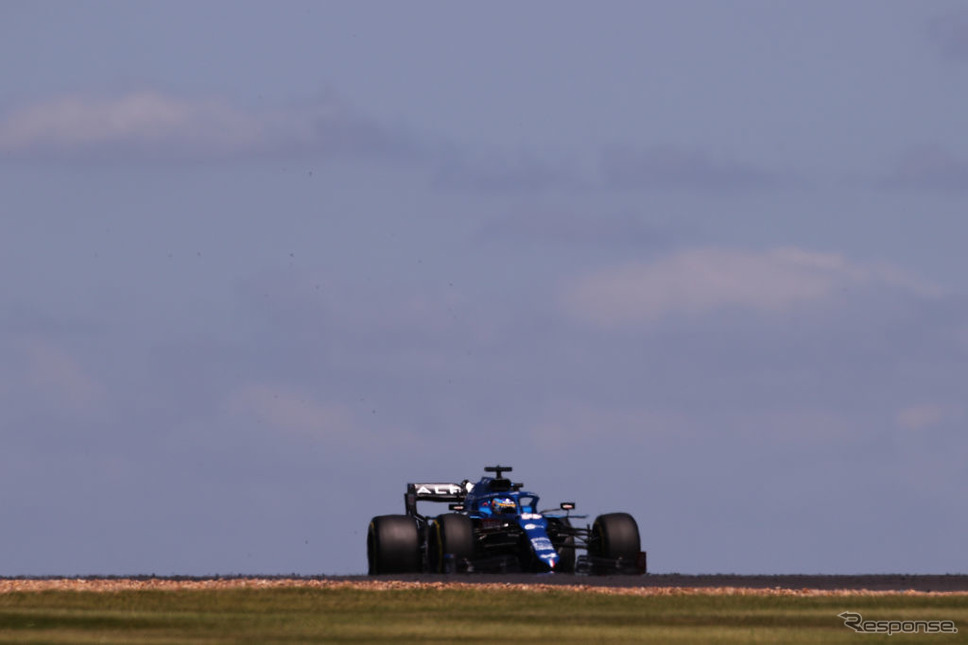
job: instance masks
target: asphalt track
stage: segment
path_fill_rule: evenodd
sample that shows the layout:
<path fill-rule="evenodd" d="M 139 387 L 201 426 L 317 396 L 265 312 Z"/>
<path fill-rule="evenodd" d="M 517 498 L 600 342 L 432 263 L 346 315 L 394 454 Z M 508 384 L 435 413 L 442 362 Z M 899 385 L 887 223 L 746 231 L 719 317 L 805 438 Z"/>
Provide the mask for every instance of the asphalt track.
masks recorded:
<path fill-rule="evenodd" d="M 363 587 L 374 583 L 435 584 L 460 583 L 464 585 L 563 586 L 606 589 L 673 590 L 678 588 L 696 591 L 707 589 L 711 592 L 726 590 L 804 590 L 896 592 L 968 592 L 968 574 L 932 575 L 908 574 L 806 575 L 797 574 L 763 575 L 708 574 L 704 575 L 664 574 L 598 576 L 553 574 L 409 574 L 405 575 L 363 576 L 232 575 L 222 576 L 151 576 L 0 577 L 0 592 L 36 589 L 71 589 L 84 590 L 156 587 L 193 587 L 197 584 L 205 587 L 326 585 L 344 583 L 358 583 Z"/>

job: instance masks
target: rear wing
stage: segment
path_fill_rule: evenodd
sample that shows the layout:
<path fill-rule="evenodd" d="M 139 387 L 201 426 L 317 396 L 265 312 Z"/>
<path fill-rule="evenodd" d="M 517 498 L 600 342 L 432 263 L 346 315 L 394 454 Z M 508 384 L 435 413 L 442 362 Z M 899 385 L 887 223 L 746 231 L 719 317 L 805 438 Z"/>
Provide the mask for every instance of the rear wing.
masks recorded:
<path fill-rule="evenodd" d="M 417 516 L 416 505 L 418 501 L 458 503 L 464 499 L 465 491 L 461 485 L 452 483 L 408 483 L 405 498 L 406 509 L 408 514 Z"/>

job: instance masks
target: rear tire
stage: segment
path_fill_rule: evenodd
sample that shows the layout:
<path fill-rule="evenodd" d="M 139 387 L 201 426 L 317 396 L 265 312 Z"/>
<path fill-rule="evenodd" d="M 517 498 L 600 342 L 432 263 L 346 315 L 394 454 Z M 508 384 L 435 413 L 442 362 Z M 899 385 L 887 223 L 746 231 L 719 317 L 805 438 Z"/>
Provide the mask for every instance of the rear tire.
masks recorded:
<path fill-rule="evenodd" d="M 419 538 L 416 520 L 408 515 L 387 515 L 374 517 L 369 525 L 367 539 L 368 574 L 373 575 L 392 573 L 406 573 L 419 572 L 421 568 Z"/>
<path fill-rule="evenodd" d="M 637 560 L 641 547 L 640 536 L 637 524 L 633 517 L 627 513 L 612 513 L 598 516 L 593 524 L 590 545 L 591 555 L 612 559 L 622 558 L 623 562 L 634 564 Z"/>
<path fill-rule="evenodd" d="M 464 515 L 456 513 L 450 513 L 439 516 L 433 523 L 428 547 L 428 557 L 431 572 L 447 573 L 446 569 L 445 555 L 453 554 L 455 570 L 462 561 L 471 559 L 474 552 L 473 525 L 471 519 Z"/>

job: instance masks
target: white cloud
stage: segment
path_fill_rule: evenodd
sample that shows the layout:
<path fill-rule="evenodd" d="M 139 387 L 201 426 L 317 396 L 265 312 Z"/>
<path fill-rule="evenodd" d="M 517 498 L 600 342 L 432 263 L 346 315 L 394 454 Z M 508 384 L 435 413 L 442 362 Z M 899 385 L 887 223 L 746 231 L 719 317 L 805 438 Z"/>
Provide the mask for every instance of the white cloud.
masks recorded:
<path fill-rule="evenodd" d="M 272 433 L 280 433 L 305 441 L 324 443 L 331 446 L 366 448 L 379 453 L 382 449 L 416 445 L 414 436 L 408 432 L 381 423 L 378 427 L 361 419 L 359 415 L 343 403 L 331 401 L 321 401 L 309 394 L 279 385 L 267 384 L 251 384 L 237 390 L 228 396 L 224 404 L 225 411 L 238 422 L 254 422 Z"/>
<path fill-rule="evenodd" d="M 231 147 L 252 145 L 264 136 L 263 126 L 255 119 L 217 100 L 190 100 L 166 96 L 155 92 L 140 92 L 114 98 L 64 97 L 24 108 L 9 114 L 0 124 L 0 150 L 14 151 L 38 147 L 60 146 L 71 147 L 95 144 L 137 143 L 147 144 L 170 141 Z"/>
<path fill-rule="evenodd" d="M 242 154 L 260 154 L 389 155 L 409 151 L 406 140 L 363 116 L 331 95 L 309 106 L 262 110 L 243 109 L 219 98 L 188 98 L 167 95 L 156 91 L 141 91 L 113 97 L 69 95 L 22 107 L 0 116 L 0 154 L 33 157 L 81 157 L 110 158 L 121 155 L 125 158 L 206 158 Z"/>
<path fill-rule="evenodd" d="M 282 388 L 264 384 L 257 384 L 243 387 L 231 395 L 227 402 L 228 411 L 242 417 L 247 417 L 275 429 L 306 438 L 321 439 L 339 439 L 353 435 L 355 425 L 350 411 L 337 404 L 319 402 L 307 395 Z"/>
<path fill-rule="evenodd" d="M 659 449 L 675 444 L 696 445 L 725 440 L 757 445 L 764 449 L 780 447 L 820 445 L 854 439 L 862 429 L 848 416 L 821 409 L 799 408 L 784 410 L 761 408 L 752 403 L 739 410 L 731 412 L 721 411 L 716 414 L 714 423 L 710 423 L 706 414 L 692 409 L 668 409 L 597 407 L 570 402 L 549 410 L 529 431 L 534 444 L 544 450 L 567 452 L 603 442 L 632 447 L 644 445 Z"/>
<path fill-rule="evenodd" d="M 961 417 L 963 412 L 960 407 L 935 403 L 922 403 L 903 408 L 896 413 L 896 421 L 899 426 L 911 430 L 923 430 Z"/>
<path fill-rule="evenodd" d="M 700 315 L 731 307 L 736 307 L 762 312 L 781 312 L 830 297 L 837 289 L 879 284 L 902 288 L 924 295 L 938 295 L 939 291 L 890 266 L 854 264 L 839 254 L 819 253 L 793 248 L 780 248 L 762 252 L 715 248 L 701 248 L 682 251 L 649 263 L 635 262 L 605 269 L 583 277 L 566 287 L 563 298 L 566 311 L 577 318 L 605 327 L 653 322 L 669 315 Z"/>
<path fill-rule="evenodd" d="M 88 373 L 78 361 L 62 349 L 49 342 L 39 339 L 31 339 L 24 342 L 25 372 L 25 379 L 35 391 L 43 395 L 53 406 L 74 412 L 89 411 L 104 397 L 104 387 L 95 377 Z"/>

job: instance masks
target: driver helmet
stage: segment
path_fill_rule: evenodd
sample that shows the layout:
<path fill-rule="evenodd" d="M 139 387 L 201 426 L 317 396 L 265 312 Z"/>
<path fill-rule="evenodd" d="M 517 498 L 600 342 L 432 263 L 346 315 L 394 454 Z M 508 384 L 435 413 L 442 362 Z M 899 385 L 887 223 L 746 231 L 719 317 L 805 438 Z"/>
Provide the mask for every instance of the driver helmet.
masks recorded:
<path fill-rule="evenodd" d="M 499 498 L 501 497 L 492 499 L 491 505 L 492 511 L 495 515 L 510 514 L 512 515 L 516 513 L 516 505 L 512 498 Z"/>

